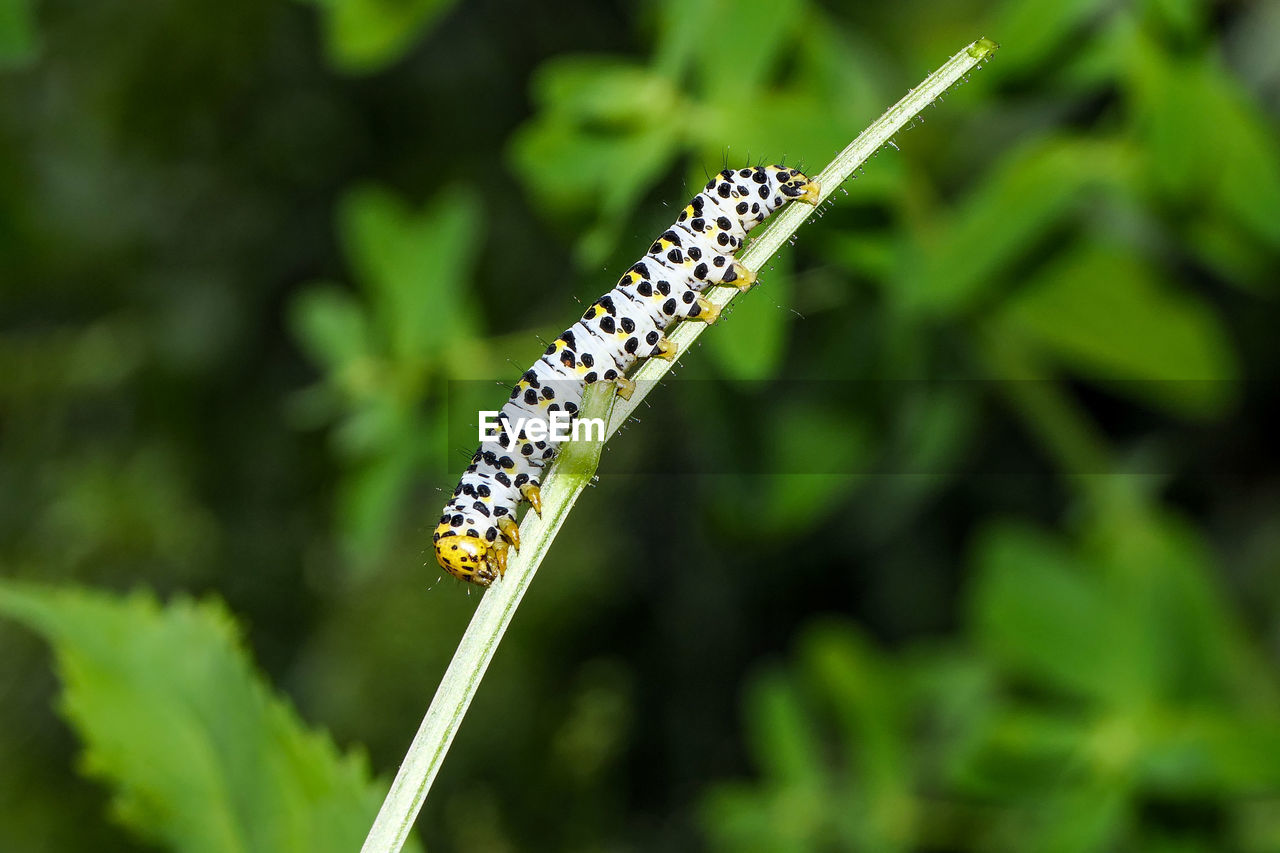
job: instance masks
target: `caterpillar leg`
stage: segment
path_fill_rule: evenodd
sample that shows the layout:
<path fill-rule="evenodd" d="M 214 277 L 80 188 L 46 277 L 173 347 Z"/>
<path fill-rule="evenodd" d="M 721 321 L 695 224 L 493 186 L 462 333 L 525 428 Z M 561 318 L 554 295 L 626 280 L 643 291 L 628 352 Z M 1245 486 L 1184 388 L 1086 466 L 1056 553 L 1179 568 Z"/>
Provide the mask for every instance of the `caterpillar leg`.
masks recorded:
<path fill-rule="evenodd" d="M 817 205 L 820 199 L 821 193 L 821 188 L 820 184 L 813 180 L 809 180 L 801 187 L 801 193 L 797 198 L 798 200 L 811 205 Z"/>
<path fill-rule="evenodd" d="M 520 492 L 523 498 L 530 503 L 534 512 L 540 516 L 542 507 L 539 486 L 530 483 L 526 483 L 520 487 Z"/>
<path fill-rule="evenodd" d="M 629 400 L 636 389 L 636 385 L 635 381 L 623 375 L 619 375 L 614 381 L 617 387 L 617 394 L 625 400 Z"/>
<path fill-rule="evenodd" d="M 678 347 L 674 342 L 667 338 L 663 337 L 657 343 L 651 356 L 668 360 L 674 360 L 678 351 Z"/>
<path fill-rule="evenodd" d="M 499 518 L 497 524 L 502 536 L 518 552 L 520 544 L 518 524 L 509 516 L 504 516 Z"/>
<path fill-rule="evenodd" d="M 721 307 L 702 296 L 698 296 L 696 302 L 699 312 L 693 319 L 704 321 L 709 325 L 715 323 L 719 318 L 721 311 Z"/>
<path fill-rule="evenodd" d="M 508 546 L 506 542 L 502 540 L 498 540 L 487 556 L 486 562 L 489 569 L 489 579 L 483 585 L 487 586 L 493 579 L 493 571 L 496 570 L 498 577 L 504 577 L 508 564 Z"/>
<path fill-rule="evenodd" d="M 751 288 L 757 282 L 757 274 L 749 269 L 736 258 L 732 261 L 735 277 L 730 283 L 734 286 L 743 291 Z"/>

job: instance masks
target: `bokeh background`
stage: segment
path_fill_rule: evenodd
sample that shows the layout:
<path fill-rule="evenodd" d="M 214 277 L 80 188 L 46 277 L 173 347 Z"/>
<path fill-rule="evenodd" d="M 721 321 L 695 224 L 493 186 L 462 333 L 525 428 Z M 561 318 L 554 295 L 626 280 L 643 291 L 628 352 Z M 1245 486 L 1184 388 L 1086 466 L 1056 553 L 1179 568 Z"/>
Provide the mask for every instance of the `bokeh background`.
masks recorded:
<path fill-rule="evenodd" d="M 1280 851 L 1280 470 L 1276 463 L 1280 232 L 1280 3 L 1195 0 L 1058 0 L 871 4 L 793 0 L 513 3 L 491 0 L 0 1 L 0 833 L 0 850 L 355 850 L 479 595 L 437 575 L 429 531 L 470 450 L 469 423 L 648 243 L 711 170 L 765 160 L 817 168 L 925 74 L 982 34 L 1003 44 L 994 59 L 879 155 L 790 246 L 606 451 L 599 482 L 575 508 L 499 652 L 417 824 L 431 850 Z"/>

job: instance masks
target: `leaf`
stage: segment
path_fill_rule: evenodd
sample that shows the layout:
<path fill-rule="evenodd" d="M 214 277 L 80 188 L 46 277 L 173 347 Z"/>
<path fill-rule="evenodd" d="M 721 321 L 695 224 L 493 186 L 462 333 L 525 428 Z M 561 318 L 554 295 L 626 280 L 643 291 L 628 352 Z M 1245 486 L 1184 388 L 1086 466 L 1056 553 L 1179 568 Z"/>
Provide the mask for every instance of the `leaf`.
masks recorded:
<path fill-rule="evenodd" d="M 1148 14 L 1174 37 L 1193 44 L 1205 28 L 1208 11 L 1206 0 L 1146 0 L 1143 6 Z"/>
<path fill-rule="evenodd" d="M 731 51 L 705 49 L 694 52 L 702 92 L 712 93 L 717 102 L 740 105 L 748 101 L 762 85 L 767 83 L 785 48 L 798 37 L 805 22 L 805 4 L 800 0 L 736 0 L 732 3 L 721 2 L 715 21 L 715 40 L 719 44 L 733 47 Z"/>
<path fill-rule="evenodd" d="M 556 112 L 561 119 L 586 125 L 595 130 L 607 129 L 622 130 L 629 127 L 650 125 L 677 106 L 679 93 L 668 80 L 645 67 L 610 57 L 586 56 L 557 57 L 539 68 L 534 80 L 533 96 L 541 107 Z"/>
<path fill-rule="evenodd" d="M 1220 168 L 1222 164 L 1206 160 L 1204 146 L 1196 142 L 1205 134 L 1200 125 L 1206 120 L 1199 105 L 1193 77 L 1186 65 L 1173 62 L 1161 47 L 1139 33 L 1132 37 L 1129 44 L 1128 83 L 1133 95 L 1132 119 L 1147 153 L 1148 179 L 1163 192 L 1178 199 L 1187 200 L 1197 192 L 1197 185 L 1208 170 Z"/>
<path fill-rule="evenodd" d="M 149 842 L 179 851 L 279 850 L 346 851 L 358 849 L 378 807 L 383 787 L 372 781 L 363 755 L 341 755 L 326 734 L 306 727 L 283 697 L 275 695 L 252 666 L 231 616 L 219 602 L 178 599 L 163 607 L 147 592 L 118 597 L 80 589 L 62 589 L 0 582 L 0 610 L 40 634 L 52 644 L 63 683 L 62 712 L 85 742 L 84 769 L 113 788 L 112 810 L 119 819 Z"/>
<path fill-rule="evenodd" d="M 534 80 L 534 97 L 542 106 L 541 112 L 517 131 L 508 150 L 515 172 L 544 207 L 559 215 L 597 214 L 596 224 L 582 229 L 578 244 L 579 258 L 585 266 L 597 266 L 614 247 L 622 223 L 646 190 L 668 168 L 681 135 L 680 95 L 669 79 L 618 59 L 569 56 L 546 64 Z"/>
<path fill-rule="evenodd" d="M 1190 210 L 1219 209 L 1255 238 L 1280 247 L 1280 144 L 1261 112 L 1235 79 L 1208 59 L 1176 61 L 1148 41 L 1139 39 L 1133 49 L 1131 84 L 1135 93 L 1135 123 L 1143 144 L 1150 151 L 1148 180 L 1171 200 Z"/>
<path fill-rule="evenodd" d="M 720 16 L 724 14 L 720 0 L 663 0 L 658 18 L 659 29 L 651 65 L 658 72 L 672 80 L 682 80 L 688 67 L 696 54 L 703 50 L 705 35 L 718 25 Z"/>
<path fill-rule="evenodd" d="M 340 70 L 352 73 L 371 73 L 383 68 L 404 56 L 421 37 L 456 4 L 458 0 L 310 0 L 322 9 L 325 19 L 326 45 L 330 63 Z"/>
<path fill-rule="evenodd" d="M 716 334 L 708 336 L 705 348 L 723 373 L 733 380 L 746 381 L 772 378 L 783 356 L 793 314 L 785 307 L 792 301 L 793 282 L 788 261 L 776 257 L 771 263 L 772 269 L 761 271 L 762 282 L 735 302 L 717 324 Z"/>
<path fill-rule="evenodd" d="M 678 141 L 672 128 L 665 125 L 658 125 L 639 136 L 632 138 L 614 152 L 615 165 L 610 174 L 615 177 L 600 189 L 600 220 L 595 227 L 588 229 L 578 245 L 578 262 L 589 269 L 598 267 L 613 249 L 617 242 L 619 231 L 627 216 L 650 185 L 665 171 L 674 155 Z"/>
<path fill-rule="evenodd" d="M 760 76 L 758 85 L 738 97 L 728 97 L 722 90 L 723 84 L 701 85 L 702 99 L 684 122 L 691 146 L 698 153 L 689 172 L 691 186 L 697 186 L 716 165 L 742 166 L 764 161 L 785 163 L 812 170 L 861 131 L 870 115 L 893 92 L 881 79 L 888 75 L 866 52 L 849 45 L 840 30 L 825 20 L 812 7 L 790 24 L 778 23 L 781 30 L 799 24 L 803 29 L 803 50 L 788 52 L 782 81 L 774 82 L 771 75 Z M 892 196 L 902 190 L 901 159 L 880 158 L 875 166 L 844 186 L 852 198 L 860 202 Z M 716 65 L 731 77 L 739 63 L 725 63 L 720 56 Z M 741 18 L 741 23 L 766 31 L 759 18 Z M 824 116 L 821 122 L 812 121 L 815 115 Z M 800 126 L 806 129 L 802 135 L 795 132 Z"/>
<path fill-rule="evenodd" d="M 967 453 L 979 420 L 973 398 L 973 390 L 964 383 L 910 383 L 898 393 L 894 421 L 888 427 L 887 446 L 880 451 L 882 470 L 905 476 L 882 477 L 877 481 L 875 498 L 864 505 L 861 511 L 865 533 L 877 541 L 889 541 L 915 520 L 920 509 L 955 476 L 968 458 Z"/>
<path fill-rule="evenodd" d="M 392 356 L 401 361 L 440 357 L 453 343 L 474 337 L 476 322 L 467 295 L 470 291 L 470 278 L 481 236 L 481 208 L 473 193 L 465 189 L 445 190 L 420 211 L 412 211 L 396 197 L 380 188 L 368 187 L 354 190 L 344 199 L 339 212 L 340 228 L 347 252 L 370 299 L 372 314 L 389 343 Z"/>
<path fill-rule="evenodd" d="M 350 559 L 353 573 L 358 576 L 371 572 L 376 566 L 376 561 L 385 551 L 393 534 L 399 527 L 405 503 L 405 495 L 415 469 L 415 454 L 404 451 L 405 435 L 387 441 L 386 452 L 367 459 L 359 459 L 348 469 L 339 486 L 336 497 L 337 514 L 339 518 L 343 545 Z"/>
<path fill-rule="evenodd" d="M 998 525 L 985 532 L 975 549 L 976 578 L 971 593 L 970 612 L 979 645 L 990 657 L 1024 681 L 1090 697 L 1109 696 L 1119 689 L 1112 634 L 1111 609 L 1101 587 L 1075 555 L 1053 539 L 1023 526 Z"/>
<path fill-rule="evenodd" d="M 333 373 L 340 372 L 359 359 L 373 355 L 374 351 L 363 308 L 349 293 L 333 284 L 321 283 L 304 290 L 290 305 L 289 320 L 295 337 L 306 350 L 313 360 Z"/>
<path fill-rule="evenodd" d="M 918 312 L 944 316 L 962 312 L 1007 284 L 1017 264 L 1055 229 L 1083 213 L 1082 204 L 1101 191 L 1124 182 L 1131 167 L 1124 149 L 1111 143 L 1066 139 L 1056 139 L 1037 144 L 1003 160 L 950 215 L 934 225 L 909 252 L 897 276 L 887 282 L 889 292 Z"/>
<path fill-rule="evenodd" d="M 1098 784 L 1064 787 L 1055 790 L 1051 789 L 1032 814 L 1031 826 L 1020 826 L 1023 838 L 1028 834 L 1036 839 L 1036 849 L 1049 853 L 1091 853 L 1102 850 L 1116 849 L 1116 836 L 1123 832 L 1130 807 L 1129 794 L 1123 780 L 1115 779 Z"/>
<path fill-rule="evenodd" d="M 752 745 L 752 752 L 764 773 L 778 783 L 811 791 L 819 790 L 822 784 L 822 751 L 798 696 L 786 678 L 780 672 L 760 676 L 753 684 L 747 696 L 748 737 Z"/>
<path fill-rule="evenodd" d="M 909 759 L 909 710 L 903 702 L 907 695 L 892 677 L 894 671 L 871 644 L 844 624 L 822 624 L 806 632 L 795 677 L 772 671 L 756 680 L 745 707 L 754 755 L 761 767 L 763 777 L 754 787 L 743 784 L 716 785 L 703 808 L 707 828 L 723 849 L 774 850 L 912 850 L 920 817 Z"/>
<path fill-rule="evenodd" d="M 1280 698 L 1266 664 L 1255 658 L 1221 591 L 1213 584 L 1214 568 L 1199 533 L 1169 514 L 1151 509 L 1141 497 L 1119 488 L 1100 503 L 1076 547 L 1024 526 L 996 525 L 985 533 L 975 550 L 977 574 L 970 611 L 980 643 L 994 659 L 1030 682 L 1138 706 L 1157 700 L 1177 704 L 1238 704 L 1275 711 Z"/>
<path fill-rule="evenodd" d="M 861 472 L 867 468 L 875 444 L 864 421 L 833 407 L 796 403 L 780 407 L 768 415 L 770 432 L 766 436 L 768 471 L 772 472 L 758 491 L 763 496 L 764 506 L 749 513 L 748 527 L 755 532 L 766 531 L 775 536 L 790 536 L 827 524 L 832 511 L 840 506 L 841 499 L 858 486 Z"/>
<path fill-rule="evenodd" d="M 1084 377 L 1122 383 L 1123 390 L 1190 414 L 1217 413 L 1232 396 L 1237 369 L 1225 330 L 1210 307 L 1190 293 L 1175 291 L 1163 284 L 1157 271 L 1131 252 L 1089 245 L 1055 262 L 1006 304 L 995 322 L 996 334 L 1014 337 Z"/>
<path fill-rule="evenodd" d="M 1120 490 L 1101 506 L 1084 545 L 1086 558 L 1099 567 L 1108 581 L 1108 595 L 1125 614 L 1116 642 L 1132 660 L 1130 682 L 1151 682 L 1146 691 L 1178 704 L 1222 704 L 1274 714 L 1280 706 L 1273 667 L 1257 657 L 1216 579 L 1226 570 L 1216 565 L 1200 531 L 1168 511 L 1158 511 Z"/>
<path fill-rule="evenodd" d="M 1107 4 L 1102 0 L 1059 0 L 1049 3 L 1028 3 L 1021 0 L 1005 0 L 990 27 L 991 33 L 1001 42 L 1000 61 L 992 64 L 992 73 L 1002 78 L 1033 74 L 1064 50 L 1064 46 L 1078 38 L 1079 31 L 1087 27 L 1091 19 L 1098 17 Z"/>
<path fill-rule="evenodd" d="M 886 666 L 873 646 L 846 625 L 837 624 L 818 625 L 806 634 L 801 654 L 809 682 L 827 698 L 841 728 L 846 761 L 855 780 L 848 810 L 857 816 L 847 827 L 851 836 L 860 839 L 862 848 L 887 851 L 910 849 L 918 814 L 915 806 L 906 721 L 908 717 L 890 667 Z"/>
<path fill-rule="evenodd" d="M 744 783 L 727 782 L 716 785 L 704 799 L 701 810 L 704 828 L 709 838 L 711 849 L 744 853 L 806 853 L 814 849 L 806 806 L 813 811 L 816 804 L 797 803 L 788 799 L 786 790 L 761 792 L 758 788 Z"/>
<path fill-rule="evenodd" d="M 748 733 L 753 755 L 766 778 L 762 785 L 722 784 L 712 790 L 703 804 L 704 822 L 718 849 L 754 851 L 805 851 L 813 849 L 813 839 L 831 819 L 826 813 L 827 794 L 820 746 L 797 691 L 787 677 L 777 671 L 758 676 L 750 687 L 746 700 Z"/>
<path fill-rule="evenodd" d="M 1280 752 L 1280 718 L 1254 719 L 1237 711 L 1196 711 L 1159 716 L 1147 730 L 1148 744 L 1139 769 L 1147 786 L 1167 796 L 1217 798 L 1249 797 L 1263 791 L 1280 792 L 1280 768 L 1274 759 Z"/>
<path fill-rule="evenodd" d="M 518 129 L 508 150 L 512 170 L 541 206 L 554 215 L 578 219 L 583 212 L 596 212 L 600 205 L 600 196 L 611 175 L 616 174 L 621 162 L 619 149 L 625 143 L 615 134 L 588 134 L 561 115 L 541 115 Z"/>
<path fill-rule="evenodd" d="M 23 67 L 34 62 L 38 55 L 40 46 L 35 17 L 33 0 L 0 0 L 0 69 Z"/>

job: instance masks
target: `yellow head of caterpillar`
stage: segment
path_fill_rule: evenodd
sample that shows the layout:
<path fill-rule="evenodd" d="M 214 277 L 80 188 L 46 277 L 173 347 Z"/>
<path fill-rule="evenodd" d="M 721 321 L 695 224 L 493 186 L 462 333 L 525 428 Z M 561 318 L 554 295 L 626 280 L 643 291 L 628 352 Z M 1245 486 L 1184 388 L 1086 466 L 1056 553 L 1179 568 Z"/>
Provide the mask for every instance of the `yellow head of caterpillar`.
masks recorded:
<path fill-rule="evenodd" d="M 435 550 L 438 563 L 448 573 L 458 579 L 486 587 L 496 579 L 504 575 L 506 570 L 508 543 L 500 538 L 494 542 L 489 542 L 480 537 L 461 535 L 444 535 L 453 532 L 448 523 L 441 523 L 436 530 L 434 538 Z"/>
<path fill-rule="evenodd" d="M 821 186 L 816 182 L 811 180 L 800 171 L 779 166 L 769 166 L 769 170 L 773 171 L 781 189 L 785 196 L 810 204 L 815 205 L 819 202 L 821 195 Z"/>

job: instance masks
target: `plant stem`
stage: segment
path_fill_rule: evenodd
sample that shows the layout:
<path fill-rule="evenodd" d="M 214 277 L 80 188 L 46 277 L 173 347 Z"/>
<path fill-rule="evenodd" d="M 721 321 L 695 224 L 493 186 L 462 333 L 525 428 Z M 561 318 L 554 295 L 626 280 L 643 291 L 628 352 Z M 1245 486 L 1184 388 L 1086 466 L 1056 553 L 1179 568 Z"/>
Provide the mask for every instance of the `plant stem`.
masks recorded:
<path fill-rule="evenodd" d="M 821 187 L 820 204 L 856 172 L 867 160 L 901 131 L 926 107 L 959 82 L 994 53 L 998 45 L 983 37 L 960 51 L 881 116 L 842 151 L 814 179 Z M 739 260 L 752 271 L 759 271 L 816 210 L 817 206 L 793 203 L 786 206 L 768 221 L 759 234 L 739 256 Z M 673 362 L 661 359 L 649 359 L 633 376 L 639 386 L 630 401 L 618 401 L 606 434 L 611 437 L 673 366 Z M 683 322 L 668 336 L 678 347 L 681 354 L 708 328 L 708 324 L 699 322 Z M 724 308 L 741 292 L 736 288 L 727 286 L 712 289 L 706 296 L 713 302 Z"/>
<path fill-rule="evenodd" d="M 521 527 L 522 546 L 500 581 L 493 584 L 481 600 L 463 636 L 363 846 L 362 851 L 399 851 L 405 840 L 500 641 L 550 545 L 578 497 L 594 476 L 604 441 L 567 442 L 543 484 L 542 516 L 529 513 Z M 579 417 L 607 420 L 617 397 L 614 384 L 601 382 L 586 388 Z"/>
<path fill-rule="evenodd" d="M 565 445 L 543 484 L 543 515 L 527 515 L 521 525 L 521 550 L 510 562 L 506 575 L 487 590 L 467 628 L 363 846 L 364 853 L 396 853 L 401 849 L 496 649 L 541 562 L 577 498 L 593 478 L 604 442 L 576 442 Z M 868 159 L 901 131 L 925 108 L 993 54 L 997 45 L 984 37 L 960 51 L 879 118 L 814 178 L 821 185 L 821 203 Z M 580 418 L 604 418 L 609 437 L 626 421 L 672 366 L 670 361 L 649 358 L 633 376 L 638 385 L 630 400 L 617 399 L 612 383 L 596 383 L 585 392 Z M 816 208 L 793 202 L 773 217 L 738 258 L 750 269 L 758 270 L 773 256 Z M 683 354 L 708 325 L 700 322 L 682 322 L 669 337 Z M 738 294 L 735 287 L 719 287 L 708 293 L 710 299 L 723 307 Z"/>

